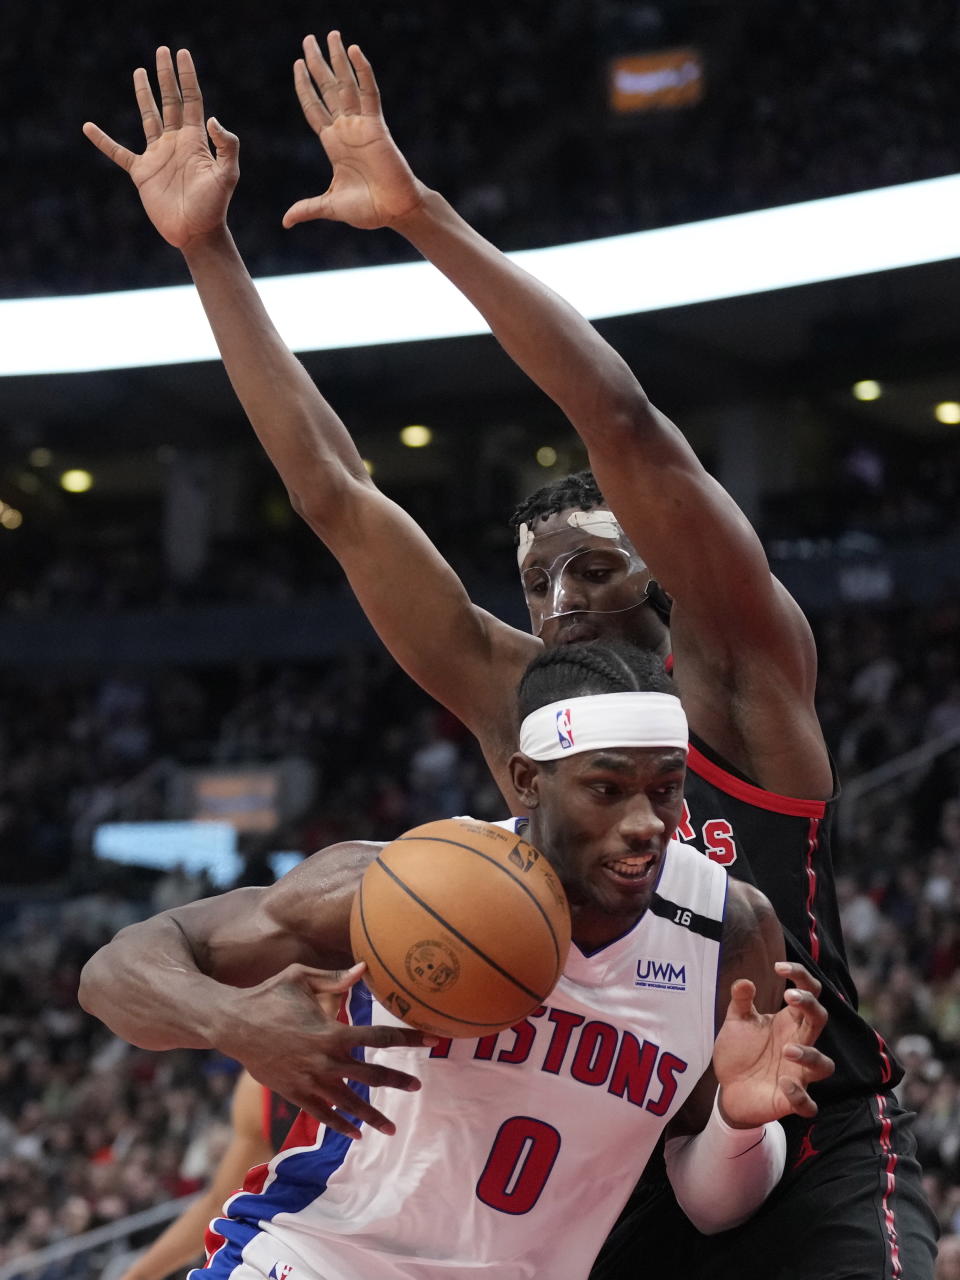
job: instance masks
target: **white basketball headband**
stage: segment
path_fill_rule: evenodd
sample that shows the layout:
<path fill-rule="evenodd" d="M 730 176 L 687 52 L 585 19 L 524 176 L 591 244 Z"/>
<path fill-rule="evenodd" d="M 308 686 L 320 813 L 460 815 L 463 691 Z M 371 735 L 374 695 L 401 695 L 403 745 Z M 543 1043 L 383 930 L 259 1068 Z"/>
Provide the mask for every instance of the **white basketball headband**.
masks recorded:
<path fill-rule="evenodd" d="M 560 759 L 568 755 L 608 748 L 677 748 L 686 752 L 688 747 L 688 724 L 678 697 L 671 694 L 643 691 L 632 691 L 574 697 L 552 703 L 533 711 L 523 720 L 520 731 L 519 750 L 530 758 L 541 761 Z"/>

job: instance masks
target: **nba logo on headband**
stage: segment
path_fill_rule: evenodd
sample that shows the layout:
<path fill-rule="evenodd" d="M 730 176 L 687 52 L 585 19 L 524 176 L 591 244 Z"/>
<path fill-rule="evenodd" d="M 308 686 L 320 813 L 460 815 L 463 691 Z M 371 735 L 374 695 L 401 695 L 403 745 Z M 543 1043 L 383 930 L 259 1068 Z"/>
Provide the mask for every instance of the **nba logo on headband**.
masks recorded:
<path fill-rule="evenodd" d="M 557 734 L 560 745 L 564 749 L 568 749 L 574 746 L 574 739 L 569 708 L 556 711 L 556 722 Z"/>
<path fill-rule="evenodd" d="M 580 753 L 613 748 L 674 748 L 686 753 L 689 739 L 687 722 L 678 697 L 673 694 L 644 691 L 622 691 L 603 694 L 576 696 L 540 707 L 526 715 L 520 727 L 519 750 L 533 760 L 557 760 Z M 573 724 L 574 712 L 576 716 L 576 733 Z"/>

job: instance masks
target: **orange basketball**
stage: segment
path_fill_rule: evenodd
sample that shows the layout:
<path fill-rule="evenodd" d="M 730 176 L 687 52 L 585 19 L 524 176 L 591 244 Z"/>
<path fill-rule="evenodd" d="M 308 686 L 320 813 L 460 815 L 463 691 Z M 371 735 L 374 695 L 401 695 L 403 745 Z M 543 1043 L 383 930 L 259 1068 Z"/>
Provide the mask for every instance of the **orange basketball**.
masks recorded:
<path fill-rule="evenodd" d="M 503 828 L 465 818 L 435 821 L 412 829 L 386 846 L 366 870 L 352 907 L 351 938 L 354 957 L 367 963 L 366 983 L 382 1005 L 411 1026 L 448 1037 L 477 1037 L 506 1029 L 524 1018 L 546 998 L 562 972 L 570 944 L 571 920 L 565 892 L 547 859 L 523 839 Z"/>

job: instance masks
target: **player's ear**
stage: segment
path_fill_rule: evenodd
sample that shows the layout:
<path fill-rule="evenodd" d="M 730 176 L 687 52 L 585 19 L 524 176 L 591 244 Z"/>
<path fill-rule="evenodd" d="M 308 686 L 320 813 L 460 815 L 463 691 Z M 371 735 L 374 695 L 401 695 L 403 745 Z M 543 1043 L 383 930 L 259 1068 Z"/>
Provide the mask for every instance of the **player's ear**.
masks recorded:
<path fill-rule="evenodd" d="M 539 800 L 538 786 L 539 774 L 539 768 L 538 763 L 521 752 L 516 752 L 510 759 L 508 767 L 513 785 L 517 795 L 522 804 L 528 809 L 537 807 Z"/>

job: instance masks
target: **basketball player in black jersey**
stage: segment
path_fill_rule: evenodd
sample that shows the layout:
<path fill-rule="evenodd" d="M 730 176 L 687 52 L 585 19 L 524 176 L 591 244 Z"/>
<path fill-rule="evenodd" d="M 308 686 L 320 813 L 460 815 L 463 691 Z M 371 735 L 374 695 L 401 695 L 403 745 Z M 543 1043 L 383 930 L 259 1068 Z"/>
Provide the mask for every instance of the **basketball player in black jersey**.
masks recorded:
<path fill-rule="evenodd" d="M 821 978 L 831 1018 L 821 1046 L 836 1060 L 836 1074 L 822 1089 L 816 1122 L 788 1124 L 790 1147 L 784 1183 L 751 1222 L 719 1237 L 699 1238 L 654 1177 L 644 1183 L 597 1264 L 596 1280 L 673 1273 L 700 1280 L 773 1280 L 772 1257 L 783 1280 L 924 1280 L 932 1275 L 936 1227 L 922 1194 L 910 1123 L 890 1093 L 900 1071 L 877 1035 L 858 1018 L 839 931 L 829 847 L 829 814 L 837 787 L 814 707 L 816 653 L 810 628 L 795 602 L 771 575 L 759 539 L 729 495 L 707 474 L 676 427 L 651 404 L 627 366 L 578 313 L 485 242 L 439 196 L 415 179 L 385 126 L 372 70 L 360 51 L 330 34 L 328 62 L 312 36 L 294 70 L 298 98 L 334 169 L 327 192 L 292 206 L 286 225 L 323 217 L 363 228 L 392 226 L 443 272 L 478 308 L 509 355 L 560 407 L 583 439 L 604 498 L 589 485 L 539 497 L 519 521 L 520 563 L 535 635 L 509 627 L 472 604 L 458 578 L 410 518 L 375 488 L 346 429 L 274 330 L 226 229 L 226 211 L 237 177 L 237 139 L 211 119 L 209 152 L 196 76 L 188 54 L 157 53 L 162 116 L 143 70 L 134 78 L 148 146 L 137 156 L 88 123 L 87 137 L 131 175 L 155 228 L 185 255 L 235 390 L 299 512 L 339 559 L 361 604 L 388 648 L 414 679 L 473 730 L 508 802 L 519 809 L 504 768 L 517 740 L 511 690 L 538 646 L 620 635 L 670 656 L 693 733 L 684 837 L 771 897 L 786 931 L 788 953 Z M 672 602 L 669 631 L 661 618 L 665 591 Z"/>

